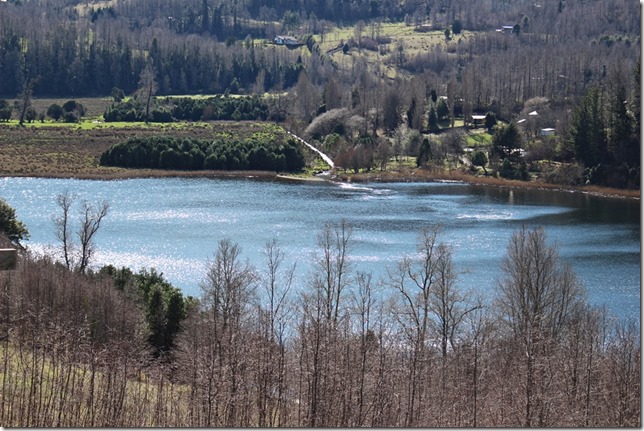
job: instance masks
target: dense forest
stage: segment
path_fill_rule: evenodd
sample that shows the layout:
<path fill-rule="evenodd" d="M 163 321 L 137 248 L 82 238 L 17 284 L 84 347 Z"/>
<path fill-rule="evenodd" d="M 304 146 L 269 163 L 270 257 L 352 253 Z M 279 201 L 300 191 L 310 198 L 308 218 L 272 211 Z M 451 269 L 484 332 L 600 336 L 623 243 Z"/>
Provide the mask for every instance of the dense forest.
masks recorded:
<path fill-rule="evenodd" d="M 174 97 L 156 101 L 153 108 L 146 117 L 146 110 L 140 98 L 113 104 L 103 115 L 105 122 L 134 121 L 167 122 L 180 121 L 210 121 L 225 120 L 242 121 L 253 120 L 262 121 L 268 119 L 268 103 L 260 97 L 238 97 L 234 98 L 218 96 L 214 97 L 197 99 L 184 97 L 180 98 Z"/>
<path fill-rule="evenodd" d="M 475 8 L 463 0 L 389 2 L 376 0 L 366 1 L 283 2 L 195 0 L 150 2 L 146 1 L 118 0 L 91 5 L 75 1 L 11 0 L 1 5 L 0 64 L 0 95 L 14 97 L 23 87 L 25 80 L 36 79 L 34 94 L 41 96 L 66 96 L 109 95 L 113 87 L 121 88 L 128 94 L 136 90 L 139 77 L 148 62 L 152 62 L 158 79 L 160 94 L 222 93 L 233 86 L 244 92 L 289 88 L 296 84 L 301 71 L 305 71 L 317 85 L 323 86 L 332 80 L 346 87 L 366 91 L 378 82 L 363 82 L 362 65 L 356 64 L 358 70 L 338 71 L 334 59 L 310 47 L 308 55 L 278 46 L 255 43 L 256 37 L 271 40 L 276 34 L 289 33 L 323 37 L 333 26 L 363 21 L 364 34 L 377 38 L 377 23 L 403 21 L 411 25 L 430 23 L 433 28 L 446 29 L 458 22 L 459 31 L 479 32 L 445 50 L 439 49 L 411 56 L 402 51 L 384 55 L 382 61 L 400 61 L 403 68 L 419 76 L 408 81 L 422 81 L 446 95 L 447 82 L 454 80 L 465 99 L 489 105 L 493 100 L 502 105 L 524 102 L 533 97 L 579 97 L 587 87 L 606 80 L 619 71 L 632 71 L 640 47 L 640 12 L 638 3 L 624 0 L 613 2 L 571 0 L 538 4 L 531 1 L 480 1 Z M 520 33 L 513 38 L 494 32 L 504 24 L 520 25 Z"/>

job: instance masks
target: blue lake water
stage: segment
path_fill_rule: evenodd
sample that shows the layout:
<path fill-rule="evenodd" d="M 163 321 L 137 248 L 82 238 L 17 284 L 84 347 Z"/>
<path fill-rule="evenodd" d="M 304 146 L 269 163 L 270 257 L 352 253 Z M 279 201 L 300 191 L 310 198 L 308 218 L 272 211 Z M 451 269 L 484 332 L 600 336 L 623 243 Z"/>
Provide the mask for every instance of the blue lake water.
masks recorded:
<path fill-rule="evenodd" d="M 25 178 L 0 178 L 0 196 L 16 209 L 17 215 L 28 227 L 32 238 L 26 244 L 36 252 L 55 251 L 57 246 L 53 218 L 61 212 L 56 203 L 57 194 L 66 191 L 91 202 L 107 200 L 111 208 L 96 238 L 98 249 L 93 265 L 111 264 L 137 269 L 155 267 L 187 294 L 198 296 L 207 265 L 220 239 L 229 238 L 242 247 L 242 256 L 261 270 L 264 244 L 275 237 L 290 263 L 296 261 L 298 286 L 305 286 L 311 270 L 310 259 L 316 248 L 316 237 L 324 225 L 344 219 L 352 225 L 354 242 L 351 258 L 353 269 L 373 272 L 376 279 L 385 277 L 387 268 L 393 268 L 401 256 L 414 254 L 416 240 L 421 229 L 438 223 L 443 227 L 442 240 L 452 246 L 456 268 L 460 272 L 458 286 L 487 294 L 493 292 L 500 273 L 499 266 L 512 233 L 522 227 L 545 227 L 549 241 L 557 244 L 561 257 L 571 264 L 587 289 L 590 303 L 605 304 L 615 315 L 640 320 L 640 277 L 640 202 L 636 200 L 597 197 L 578 193 L 476 186 L 459 183 L 404 183 L 382 184 L 298 183 L 252 179 L 138 179 L 107 181 Z"/>

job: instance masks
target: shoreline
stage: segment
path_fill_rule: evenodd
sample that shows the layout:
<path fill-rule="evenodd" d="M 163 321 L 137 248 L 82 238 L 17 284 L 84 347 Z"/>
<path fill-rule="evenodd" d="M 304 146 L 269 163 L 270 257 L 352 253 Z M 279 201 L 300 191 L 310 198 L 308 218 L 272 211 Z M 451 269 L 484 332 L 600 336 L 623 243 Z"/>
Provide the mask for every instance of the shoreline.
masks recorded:
<path fill-rule="evenodd" d="M 528 181 L 510 180 L 488 176 L 484 177 L 471 175 L 459 171 L 443 172 L 430 172 L 422 170 L 416 170 L 409 174 L 387 172 L 364 174 L 355 174 L 347 176 L 340 176 L 343 181 L 360 183 L 375 182 L 418 182 L 441 181 L 455 181 L 474 185 L 504 187 L 509 188 L 535 189 L 587 194 L 604 197 L 635 199 L 640 200 L 640 190 L 622 189 L 594 186 L 567 186 L 536 181 Z"/>
<path fill-rule="evenodd" d="M 640 190 L 617 189 L 594 186 L 565 186 L 535 181 L 527 181 L 509 180 L 491 177 L 473 176 L 459 171 L 440 172 L 417 169 L 409 173 L 395 172 L 377 172 L 353 174 L 344 173 L 323 178 L 319 176 L 301 176 L 265 171 L 186 171 L 170 170 L 130 169 L 118 168 L 112 172 L 97 172 L 72 175 L 62 173 L 50 174 L 2 172 L 0 176 L 5 177 L 66 179 L 94 180 L 99 181 L 122 180 L 144 178 L 242 178 L 311 183 L 318 182 L 377 183 L 400 182 L 431 182 L 454 181 L 474 185 L 530 189 L 535 189 L 587 194 L 604 197 L 635 199 L 640 200 Z"/>

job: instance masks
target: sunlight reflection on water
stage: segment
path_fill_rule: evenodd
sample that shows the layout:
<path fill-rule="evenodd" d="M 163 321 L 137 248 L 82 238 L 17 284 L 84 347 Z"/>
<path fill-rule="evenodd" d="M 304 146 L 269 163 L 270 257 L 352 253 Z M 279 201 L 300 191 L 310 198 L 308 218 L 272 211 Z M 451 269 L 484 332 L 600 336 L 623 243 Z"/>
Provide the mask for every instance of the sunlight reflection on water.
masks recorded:
<path fill-rule="evenodd" d="M 640 203 L 622 199 L 605 199 L 569 193 L 501 189 L 452 183 L 340 184 L 298 184 L 242 179 L 145 179 L 110 181 L 93 181 L 23 178 L 0 178 L 0 196 L 16 209 L 18 218 L 25 222 L 31 234 L 30 248 L 42 251 L 51 250 L 56 241 L 52 219 L 57 213 L 56 196 L 66 190 L 90 202 L 108 200 L 111 209 L 97 237 L 98 249 L 94 265 L 130 266 L 133 270 L 154 267 L 189 295 L 199 295 L 199 284 L 220 238 L 228 238 L 242 246 L 242 258 L 261 268 L 265 243 L 276 237 L 289 262 L 297 262 L 299 286 L 305 288 L 311 269 L 310 261 L 316 246 L 316 237 L 325 224 L 345 219 L 353 226 L 354 244 L 351 261 L 354 269 L 374 272 L 374 279 L 385 277 L 387 268 L 392 268 L 402 256 L 415 254 L 418 234 L 422 228 L 437 224 L 443 227 L 441 240 L 452 246 L 459 276 L 458 285 L 465 289 L 492 291 L 499 273 L 499 265 L 512 232 L 524 225 L 530 228 L 545 226 L 550 242 L 556 242 L 562 257 L 571 263 L 588 289 L 591 303 L 607 303 L 615 313 L 639 319 L 640 300 Z"/>

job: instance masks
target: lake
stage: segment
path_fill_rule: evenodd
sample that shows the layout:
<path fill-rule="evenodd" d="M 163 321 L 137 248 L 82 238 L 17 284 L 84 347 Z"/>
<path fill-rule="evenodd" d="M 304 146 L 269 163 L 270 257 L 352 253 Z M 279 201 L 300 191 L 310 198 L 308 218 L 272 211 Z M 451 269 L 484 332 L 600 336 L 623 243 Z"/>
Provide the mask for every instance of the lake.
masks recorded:
<path fill-rule="evenodd" d="M 110 211 L 96 238 L 98 249 L 93 266 L 108 264 L 138 269 L 154 267 L 186 294 L 198 296 L 200 283 L 220 239 L 228 238 L 241 246 L 243 257 L 262 270 L 264 245 L 274 237 L 290 262 L 297 262 L 298 285 L 305 286 L 311 270 L 310 259 L 316 248 L 316 237 L 325 224 L 345 219 L 352 225 L 354 242 L 351 257 L 353 269 L 373 272 L 375 278 L 384 277 L 402 256 L 414 254 L 418 234 L 423 227 L 439 224 L 443 227 L 442 241 L 452 246 L 460 288 L 475 290 L 489 296 L 493 291 L 500 273 L 499 266 L 513 232 L 522 227 L 545 227 L 549 242 L 557 244 L 560 256 L 571 264 L 587 289 L 590 303 L 605 304 L 616 316 L 640 319 L 640 200 L 598 197 L 580 193 L 502 188 L 454 183 L 393 183 L 351 184 L 324 182 L 293 182 L 247 178 L 228 179 L 180 178 L 114 180 L 110 181 L 28 178 L 0 178 L 0 196 L 16 209 L 17 217 L 27 225 L 32 238 L 25 245 L 38 252 L 55 250 L 57 243 L 53 218 L 60 213 L 55 198 L 64 190 L 90 202 L 109 201 Z"/>

